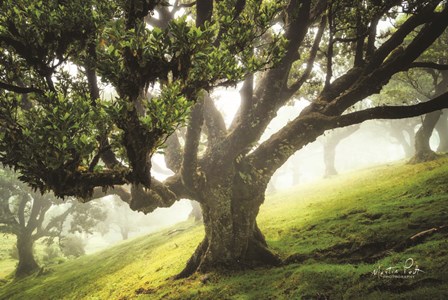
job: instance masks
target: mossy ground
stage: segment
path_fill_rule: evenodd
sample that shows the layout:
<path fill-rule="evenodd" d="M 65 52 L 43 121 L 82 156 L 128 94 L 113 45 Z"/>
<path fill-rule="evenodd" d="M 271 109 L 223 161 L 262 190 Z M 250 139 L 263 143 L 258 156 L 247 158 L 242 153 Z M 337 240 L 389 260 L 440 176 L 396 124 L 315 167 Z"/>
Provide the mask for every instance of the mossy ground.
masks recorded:
<path fill-rule="evenodd" d="M 190 222 L 179 224 L 174 228 L 186 230 L 179 231 L 167 230 L 126 242 L 105 251 L 48 267 L 45 274 L 7 283 L 0 287 L 0 299 L 248 299 L 448 299 L 448 247 L 447 230 L 441 230 L 413 244 L 405 243 L 409 237 L 428 229 L 448 225 L 448 157 L 432 162 L 408 166 L 402 162 L 350 173 L 305 186 L 295 188 L 270 196 L 262 207 L 258 220 L 259 226 L 265 234 L 271 248 L 284 259 L 294 256 L 296 260 L 281 267 L 221 273 L 208 274 L 205 281 L 204 275 L 196 275 L 188 279 L 174 281 L 169 278 L 180 271 L 203 236 L 203 228 Z M 411 257 L 421 271 L 412 278 L 381 278 L 372 273 L 379 268 L 398 267 L 401 273 L 405 263 Z M 0 278 L 12 269 L 4 269 L 1 262 Z"/>

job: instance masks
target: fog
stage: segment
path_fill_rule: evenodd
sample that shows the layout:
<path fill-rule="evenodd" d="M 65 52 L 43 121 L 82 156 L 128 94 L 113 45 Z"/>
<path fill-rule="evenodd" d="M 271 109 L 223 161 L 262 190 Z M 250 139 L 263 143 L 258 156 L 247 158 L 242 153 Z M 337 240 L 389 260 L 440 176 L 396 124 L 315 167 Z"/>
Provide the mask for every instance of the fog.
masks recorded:
<path fill-rule="evenodd" d="M 190 200 L 177 201 L 171 208 L 160 208 L 147 215 L 130 210 L 128 205 L 110 196 L 97 201 L 108 211 L 108 219 L 97 226 L 97 230 L 92 234 L 84 234 L 83 238 L 86 243 L 86 252 L 91 253 L 103 249 L 121 241 L 125 238 L 131 238 L 154 232 L 180 222 L 187 220 L 192 209 Z M 381 120 L 374 120 L 363 123 L 338 142 L 335 153 L 334 166 L 338 174 L 405 159 L 406 155 L 402 145 L 391 133 L 391 127 L 398 131 L 404 123 L 400 120 L 385 121 Z M 273 176 L 267 190 L 267 195 L 290 187 L 324 179 L 325 175 L 324 146 L 332 136 L 345 129 L 343 128 L 327 132 L 312 143 L 307 145 L 290 158 Z M 227 127 L 230 125 L 237 111 L 240 102 L 239 87 L 232 89 L 217 89 L 212 95 L 218 108 L 223 114 Z M 298 115 L 302 109 L 309 105 L 308 101 L 301 99 L 293 102 L 279 110 L 277 116 L 270 124 L 261 139 L 260 143 L 267 139 L 273 134 Z M 173 173 L 165 165 L 163 155 L 158 153 L 153 158 L 154 167 L 153 176 L 162 181 Z M 431 139 L 431 147 L 436 148 L 439 143 L 438 135 L 434 133 Z M 411 131 L 416 132 L 422 119 L 418 118 L 413 124 Z M 405 135 L 406 143 L 412 144 L 410 137 Z"/>
<path fill-rule="evenodd" d="M 95 252 L 115 244 L 124 240 L 147 234 L 152 233 L 180 222 L 187 220 L 189 214 L 191 210 L 191 206 L 190 201 L 186 200 L 179 201 L 169 208 L 159 208 L 149 214 L 145 215 L 144 213 L 132 211 L 127 204 L 117 205 L 118 199 L 114 199 L 110 196 L 97 200 L 107 212 L 108 216 L 106 220 L 98 224 L 92 234 L 82 234 L 85 245 L 85 249 L 86 253 L 90 253 Z"/>

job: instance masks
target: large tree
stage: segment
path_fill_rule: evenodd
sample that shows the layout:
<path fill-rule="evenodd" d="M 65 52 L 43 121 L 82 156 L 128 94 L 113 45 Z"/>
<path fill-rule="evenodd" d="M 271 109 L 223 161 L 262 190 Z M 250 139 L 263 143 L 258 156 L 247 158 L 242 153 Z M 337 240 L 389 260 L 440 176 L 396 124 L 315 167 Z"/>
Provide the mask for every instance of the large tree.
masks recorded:
<path fill-rule="evenodd" d="M 98 207 L 91 204 L 83 205 L 74 199 L 64 202 L 49 194 L 42 195 L 38 193 L 31 191 L 30 188 L 18 180 L 10 171 L 0 170 L 0 233 L 6 233 L 15 235 L 17 239 L 16 246 L 18 254 L 18 264 L 15 273 L 15 277 L 21 277 L 32 273 L 39 268 L 33 253 L 33 246 L 37 240 L 45 238 L 49 244 L 56 239 L 60 239 L 69 232 L 87 232 L 93 228 L 98 222 L 105 219 L 105 213 Z"/>
<path fill-rule="evenodd" d="M 0 39 L 4 63 L 1 87 L 9 91 L 2 94 L 2 109 L 0 115 L 2 134 L 0 149 L 2 163 L 12 166 L 22 173 L 22 179 L 38 189 L 53 189 L 58 196 L 75 195 L 87 200 L 109 194 L 117 194 L 134 209 L 149 212 L 160 206 L 168 206 L 182 198 L 197 200 L 202 207 L 205 236 L 179 277 L 201 271 L 280 263 L 279 258 L 271 252 L 255 221 L 270 177 L 290 156 L 328 130 L 378 118 L 405 118 L 448 107 L 446 92 L 428 102 L 405 106 L 383 106 L 346 113 L 347 109 L 374 93 L 378 93 L 393 75 L 415 65 L 421 55 L 448 27 L 448 9 L 443 1 L 385 1 L 307 0 L 272 1 L 216 1 L 201 0 L 168 8 L 155 1 L 118 1 L 112 17 L 101 12 L 111 2 L 73 1 L 48 8 L 45 15 L 61 15 L 54 22 L 59 31 L 55 32 L 39 23 L 42 16 L 24 14 L 25 6 L 17 8 L 9 1 L 3 1 Z M 317 86 L 310 105 L 296 118 L 265 140 L 259 140 L 278 110 L 308 85 Z M 227 127 L 213 100 L 203 90 L 210 91 L 218 84 L 233 84 L 244 77 L 240 108 L 231 125 Z M 167 165 L 176 173 L 163 182 L 150 179 L 150 156 L 164 142 Z M 84 80 L 67 82 L 62 75 L 55 81 L 57 67 L 74 53 L 85 53 L 72 61 L 83 67 Z M 114 102 L 100 101 L 95 72 L 117 89 L 118 97 Z M 408 17 L 382 38 L 377 26 L 383 18 L 394 20 L 401 13 Z M 286 44 L 282 57 L 273 67 L 257 73 L 252 72 L 274 60 L 281 51 L 275 32 L 281 34 Z M 187 19 L 173 20 L 174 11 L 191 5 L 196 26 Z M 185 139 L 180 140 L 173 132 L 190 107 Z M 148 101 L 147 88 L 156 82 L 162 91 Z M 29 93 L 28 102 L 16 97 L 16 93 Z M 273 23 L 280 25 L 281 30 L 265 31 Z M 415 31 L 419 32 L 408 44 L 403 41 Z M 207 139 L 206 149 L 199 147 L 202 136 Z M 76 128 L 62 126 L 64 120 L 74 123 Z M 158 11 L 158 20 L 148 14 L 154 9 Z M 55 42 L 50 49 L 44 46 L 48 40 Z M 314 63 L 323 55 L 325 64 Z M 278 19 L 275 14 L 279 7 L 283 9 Z M 162 29 L 146 27 L 143 22 Z"/>

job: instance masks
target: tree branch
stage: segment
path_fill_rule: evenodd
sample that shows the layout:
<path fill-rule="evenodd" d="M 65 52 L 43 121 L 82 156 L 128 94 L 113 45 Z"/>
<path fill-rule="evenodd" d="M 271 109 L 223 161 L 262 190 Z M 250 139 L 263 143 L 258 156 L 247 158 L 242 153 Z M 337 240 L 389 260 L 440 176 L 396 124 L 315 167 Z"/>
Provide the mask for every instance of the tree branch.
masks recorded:
<path fill-rule="evenodd" d="M 6 181 L 2 178 L 0 178 L 0 185 L 2 188 L 0 191 L 0 224 L 9 231 L 13 233 L 19 233 L 19 224 L 10 209 L 9 204 L 9 200 L 12 195 L 10 188 L 10 183 Z M 2 231 L 0 228 L 0 232 Z"/>
<path fill-rule="evenodd" d="M 377 49 L 372 57 L 368 63 L 368 69 L 373 70 L 382 64 L 383 61 L 388 57 L 390 53 L 400 45 L 401 45 L 405 38 L 406 37 L 419 26 L 428 22 L 431 22 L 435 17 L 434 10 L 438 3 L 434 3 L 427 6 L 421 13 L 413 15 L 404 22 L 393 34 L 390 38 Z"/>
<path fill-rule="evenodd" d="M 265 176 L 270 176 L 294 153 L 307 144 L 313 141 L 325 131 L 331 129 L 339 128 L 361 123 L 367 120 L 376 119 L 400 119 L 413 117 L 446 108 L 448 108 L 448 92 L 428 101 L 414 105 L 404 106 L 384 106 L 367 109 L 339 116 L 329 116 L 319 113 L 310 113 L 306 115 L 302 115 L 298 117 L 272 136 L 258 147 L 249 157 L 249 159 L 257 169 L 264 170 Z"/>
<path fill-rule="evenodd" d="M 198 175 L 197 173 L 198 149 L 201 135 L 201 131 L 204 120 L 204 99 L 200 99 L 194 106 L 190 114 L 190 119 L 187 128 L 186 138 L 183 157 L 182 166 L 180 171 L 182 180 L 189 189 L 195 190 L 197 186 Z"/>
<path fill-rule="evenodd" d="M 207 131 L 209 147 L 214 144 L 225 136 L 226 132 L 226 126 L 222 115 L 216 107 L 214 102 L 208 93 L 204 98 L 204 118 Z"/>
<path fill-rule="evenodd" d="M 45 227 L 45 228 L 40 231 L 36 232 L 32 237 L 35 241 L 36 240 L 44 236 L 46 236 L 50 235 L 50 231 L 55 228 L 58 228 L 58 236 L 62 230 L 63 224 L 70 213 L 74 210 L 75 206 L 73 203 L 68 209 L 59 215 L 52 218 L 49 222 Z"/>
<path fill-rule="evenodd" d="M 317 33 L 312 47 L 310 53 L 310 55 L 306 64 L 307 66 L 305 70 L 298 80 L 291 84 L 287 90 L 283 93 L 282 97 L 287 98 L 292 98 L 293 94 L 297 92 L 306 81 L 311 73 L 313 69 L 314 63 L 317 53 L 319 49 L 319 45 L 322 39 L 323 34 L 326 26 L 326 18 L 327 17 L 323 16 L 319 25 Z"/>
<path fill-rule="evenodd" d="M 176 132 L 172 133 L 167 139 L 165 143 L 166 147 L 164 152 L 164 156 L 166 165 L 169 169 L 175 173 L 179 172 L 180 169 L 182 164 L 182 151 L 178 136 Z"/>
<path fill-rule="evenodd" d="M 9 84 L 4 82 L 0 82 L 0 89 L 4 89 L 9 91 L 21 94 L 36 93 L 42 94 L 45 92 L 42 90 L 37 88 L 31 87 L 22 87 L 14 85 Z"/>
<path fill-rule="evenodd" d="M 213 1 L 205 0 L 197 0 L 196 3 L 196 26 L 198 27 L 203 26 L 206 21 L 210 21 L 211 19 L 212 14 L 213 10 Z"/>
<path fill-rule="evenodd" d="M 38 220 L 38 216 L 42 208 L 42 202 L 38 200 L 37 200 L 33 197 L 32 201 L 32 205 L 31 212 L 28 218 L 28 222 L 25 227 L 28 232 L 33 232 L 35 228 L 36 229 L 38 225 L 37 220 Z M 38 197 L 37 194 L 36 197 Z"/>
<path fill-rule="evenodd" d="M 404 49 L 400 47 L 394 50 L 384 62 L 381 66 L 371 70 L 371 62 L 364 68 L 362 68 L 362 72 L 358 78 L 351 84 L 347 90 L 338 97 L 333 99 L 329 105 L 321 112 L 327 115 L 339 115 L 349 107 L 368 96 L 374 93 L 378 93 L 381 89 L 390 79 L 394 75 L 410 64 L 416 59 L 444 32 L 448 25 L 448 7 L 439 13 L 426 24 L 423 27 L 409 45 Z M 384 49 L 382 47 L 374 54 L 373 61 L 378 59 L 377 55 L 382 58 Z M 400 35 L 399 38 L 401 41 L 405 38 Z M 394 35 L 388 40 L 395 40 Z M 423 13 L 426 17 L 427 12 Z"/>
<path fill-rule="evenodd" d="M 368 120 L 375 119 L 403 119 L 418 116 L 446 108 L 448 108 L 448 92 L 447 92 L 431 100 L 417 104 L 408 106 L 386 106 L 376 107 L 355 112 L 336 117 L 331 117 L 327 120 L 330 124 L 335 125 L 335 128 L 348 126 L 361 123 Z"/>
<path fill-rule="evenodd" d="M 244 119 L 247 118 L 250 111 L 253 107 L 255 99 L 254 98 L 254 76 L 255 75 L 251 74 L 246 77 L 240 90 L 239 91 L 241 98 L 241 103 L 237 112 L 233 120 L 229 130 L 231 131 L 237 128 L 238 125 L 244 122 Z"/>
<path fill-rule="evenodd" d="M 192 7 L 196 5 L 196 1 L 194 1 L 190 3 L 178 4 L 177 7 L 184 8 L 188 8 Z"/>
<path fill-rule="evenodd" d="M 286 54 L 276 67 L 267 71 L 257 84 L 257 88 L 253 95 L 253 103 L 243 115 L 241 110 L 231 127 L 232 131 L 227 136 L 223 143 L 228 148 L 222 152 L 228 155 L 229 159 L 233 158 L 250 149 L 252 144 L 256 143 L 269 123 L 276 115 L 277 110 L 290 99 L 281 96 L 286 87 L 292 64 L 299 58 L 298 50 L 308 31 L 310 20 L 311 1 L 307 0 L 303 1 L 291 0 L 286 9 L 287 14 L 286 23 L 286 30 L 284 36 L 289 42 L 286 50 Z"/>
<path fill-rule="evenodd" d="M 163 183 L 153 178 L 151 180 L 152 184 L 151 189 L 147 189 L 140 185 L 132 185 L 129 190 L 123 186 L 115 186 L 108 189 L 96 188 L 91 198 L 86 201 L 89 201 L 111 195 L 115 195 L 119 196 L 121 200 L 129 204 L 131 209 L 137 211 L 141 211 L 145 213 L 149 213 L 159 207 L 170 207 L 174 202 L 184 198 L 191 198 L 191 194 L 189 192 L 184 186 L 179 175 L 173 175 L 165 180 Z"/>
<path fill-rule="evenodd" d="M 18 210 L 18 217 L 19 225 L 22 227 L 26 227 L 25 216 L 25 212 L 26 204 L 30 199 L 28 194 L 23 194 L 19 201 Z"/>
<path fill-rule="evenodd" d="M 448 70 L 448 64 L 441 64 L 433 62 L 414 62 L 405 67 L 403 70 L 404 71 L 408 70 L 412 68 L 422 68 L 440 70 Z"/>

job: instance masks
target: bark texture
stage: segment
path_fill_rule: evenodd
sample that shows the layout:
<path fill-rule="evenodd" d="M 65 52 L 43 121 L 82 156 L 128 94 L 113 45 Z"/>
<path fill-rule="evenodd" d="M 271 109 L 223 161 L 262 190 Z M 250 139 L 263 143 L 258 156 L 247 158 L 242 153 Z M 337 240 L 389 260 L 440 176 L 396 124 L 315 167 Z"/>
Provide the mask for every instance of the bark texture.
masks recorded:
<path fill-rule="evenodd" d="M 281 261 L 278 257 L 269 250 L 264 237 L 257 225 L 255 219 L 259 209 L 253 209 L 249 211 L 244 211 L 242 207 L 234 208 L 234 211 L 238 211 L 236 216 L 232 216 L 216 208 L 204 208 L 204 222 L 206 230 L 206 235 L 204 239 L 200 244 L 182 272 L 177 275 L 176 278 L 182 278 L 187 277 L 196 272 L 204 272 L 227 269 L 239 270 L 259 266 L 272 266 L 279 265 Z"/>
<path fill-rule="evenodd" d="M 216 185 L 211 185 L 201 192 L 201 205 L 205 230 L 205 236 L 184 269 L 176 278 L 186 277 L 196 272 L 205 272 L 224 269 L 242 269 L 258 266 L 277 265 L 282 261 L 268 249 L 265 239 L 257 225 L 256 220 L 260 206 L 264 200 L 264 192 L 267 182 L 264 180 L 250 183 L 251 179 L 247 178 L 241 179 L 239 171 L 223 172 L 233 176 L 223 177 L 216 181 Z M 259 182 L 263 182 L 264 188 L 259 186 Z"/>

